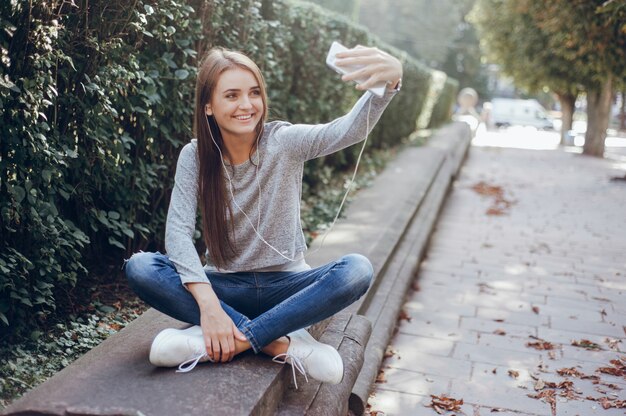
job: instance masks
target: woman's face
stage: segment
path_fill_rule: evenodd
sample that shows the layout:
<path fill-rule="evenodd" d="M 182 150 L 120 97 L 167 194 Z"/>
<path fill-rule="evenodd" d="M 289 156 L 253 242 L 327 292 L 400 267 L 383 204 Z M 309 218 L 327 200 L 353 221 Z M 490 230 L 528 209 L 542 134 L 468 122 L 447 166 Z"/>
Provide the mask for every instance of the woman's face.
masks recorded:
<path fill-rule="evenodd" d="M 225 71 L 221 74 L 212 95 L 211 103 L 206 106 L 207 115 L 213 115 L 225 140 L 240 139 L 247 139 L 252 140 L 256 139 L 256 127 L 263 115 L 264 106 L 261 93 L 261 87 L 251 71 L 240 68 L 234 68 Z"/>

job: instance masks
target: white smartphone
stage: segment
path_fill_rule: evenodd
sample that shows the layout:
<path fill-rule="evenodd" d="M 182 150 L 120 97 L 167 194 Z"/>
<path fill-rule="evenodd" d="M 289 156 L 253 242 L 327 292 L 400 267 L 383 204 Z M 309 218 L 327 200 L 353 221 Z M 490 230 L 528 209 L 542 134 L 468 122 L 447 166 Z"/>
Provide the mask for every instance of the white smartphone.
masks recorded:
<path fill-rule="evenodd" d="M 342 45 L 338 42 L 334 41 L 331 45 L 326 60 L 327 65 L 341 75 L 350 73 L 362 68 L 362 65 L 349 66 L 339 67 L 335 65 L 336 54 L 340 52 L 346 51 L 349 49 Z M 380 97 L 384 95 L 387 85 L 384 81 L 376 84 L 372 87 L 367 90 L 371 91 L 374 94 Z M 365 81 L 365 79 L 359 79 L 355 81 L 359 84 Z"/>

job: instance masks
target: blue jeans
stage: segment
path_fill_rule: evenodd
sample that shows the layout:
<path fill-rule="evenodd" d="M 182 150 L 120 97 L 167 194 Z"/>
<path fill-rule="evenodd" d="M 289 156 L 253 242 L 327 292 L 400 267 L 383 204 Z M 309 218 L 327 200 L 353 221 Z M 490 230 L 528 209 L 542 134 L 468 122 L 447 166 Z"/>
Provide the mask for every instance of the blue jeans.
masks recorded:
<path fill-rule="evenodd" d="M 260 352 L 262 348 L 284 335 L 326 319 L 353 303 L 366 293 L 372 280 L 373 270 L 368 259 L 358 254 L 351 254 L 323 266 L 302 272 L 247 272 L 229 273 L 205 272 L 224 310 L 249 341 L 255 353 Z M 131 287 L 142 300 L 159 311 L 181 321 L 200 326 L 200 311 L 194 297 L 184 288 L 175 267 L 165 254 L 141 252 L 132 256 L 125 264 L 125 271 Z"/>

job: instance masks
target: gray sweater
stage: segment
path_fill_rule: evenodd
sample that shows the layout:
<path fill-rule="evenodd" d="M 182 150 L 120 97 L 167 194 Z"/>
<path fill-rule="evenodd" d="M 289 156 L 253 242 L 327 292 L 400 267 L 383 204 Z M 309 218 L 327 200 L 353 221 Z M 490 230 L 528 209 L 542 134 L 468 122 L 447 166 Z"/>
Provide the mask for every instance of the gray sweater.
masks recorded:
<path fill-rule="evenodd" d="M 267 122 L 258 148 L 252 159 L 255 163 L 259 155 L 258 177 L 261 189 L 260 199 L 257 181 L 257 167 L 249 160 L 233 167 L 227 166 L 233 182 L 235 200 L 248 216 L 262 237 L 286 257 L 281 256 L 261 241 L 239 209 L 233 203 L 235 258 L 227 267 L 228 271 L 295 270 L 306 264 L 302 259 L 306 246 L 300 222 L 300 206 L 304 161 L 330 154 L 363 140 L 366 136 L 366 119 L 370 100 L 371 104 L 369 127 L 371 131 L 395 93 L 392 89 L 381 98 L 367 92 L 360 98 L 349 113 L 329 123 L 316 125 L 292 124 L 281 121 Z M 167 254 L 179 273 L 183 284 L 208 281 L 192 239 L 196 225 L 198 198 L 198 179 L 197 140 L 193 140 L 184 146 L 179 156 L 166 224 L 165 245 Z M 208 263 L 208 268 L 216 269 Z M 284 257 L 295 260 L 291 262 Z"/>

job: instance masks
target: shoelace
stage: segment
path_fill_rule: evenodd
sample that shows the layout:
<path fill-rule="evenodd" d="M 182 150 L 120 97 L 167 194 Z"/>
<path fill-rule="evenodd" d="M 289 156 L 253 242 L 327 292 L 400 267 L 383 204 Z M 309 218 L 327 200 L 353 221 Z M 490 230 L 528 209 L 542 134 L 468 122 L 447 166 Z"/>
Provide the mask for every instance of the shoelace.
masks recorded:
<path fill-rule="evenodd" d="M 184 373 L 192 371 L 196 366 L 203 358 L 208 357 L 208 355 L 204 349 L 203 351 L 195 350 L 196 356 L 192 358 L 181 363 L 176 371 L 178 373 Z M 215 362 L 211 358 L 207 358 L 209 362 Z M 189 344 L 189 340 L 187 340 L 188 346 Z"/>
<path fill-rule="evenodd" d="M 300 359 L 288 353 L 283 353 L 275 356 L 271 361 L 282 364 L 287 364 L 285 363 L 291 364 L 294 384 L 296 389 L 298 388 L 296 377 L 296 369 L 304 376 L 306 381 L 308 382 L 308 378 L 303 364 Z"/>
<path fill-rule="evenodd" d="M 184 373 L 192 371 L 202 358 L 203 358 L 208 355 L 205 351 L 204 353 L 200 354 L 195 357 L 185 361 L 179 365 L 178 369 L 175 371 L 178 373 Z"/>

